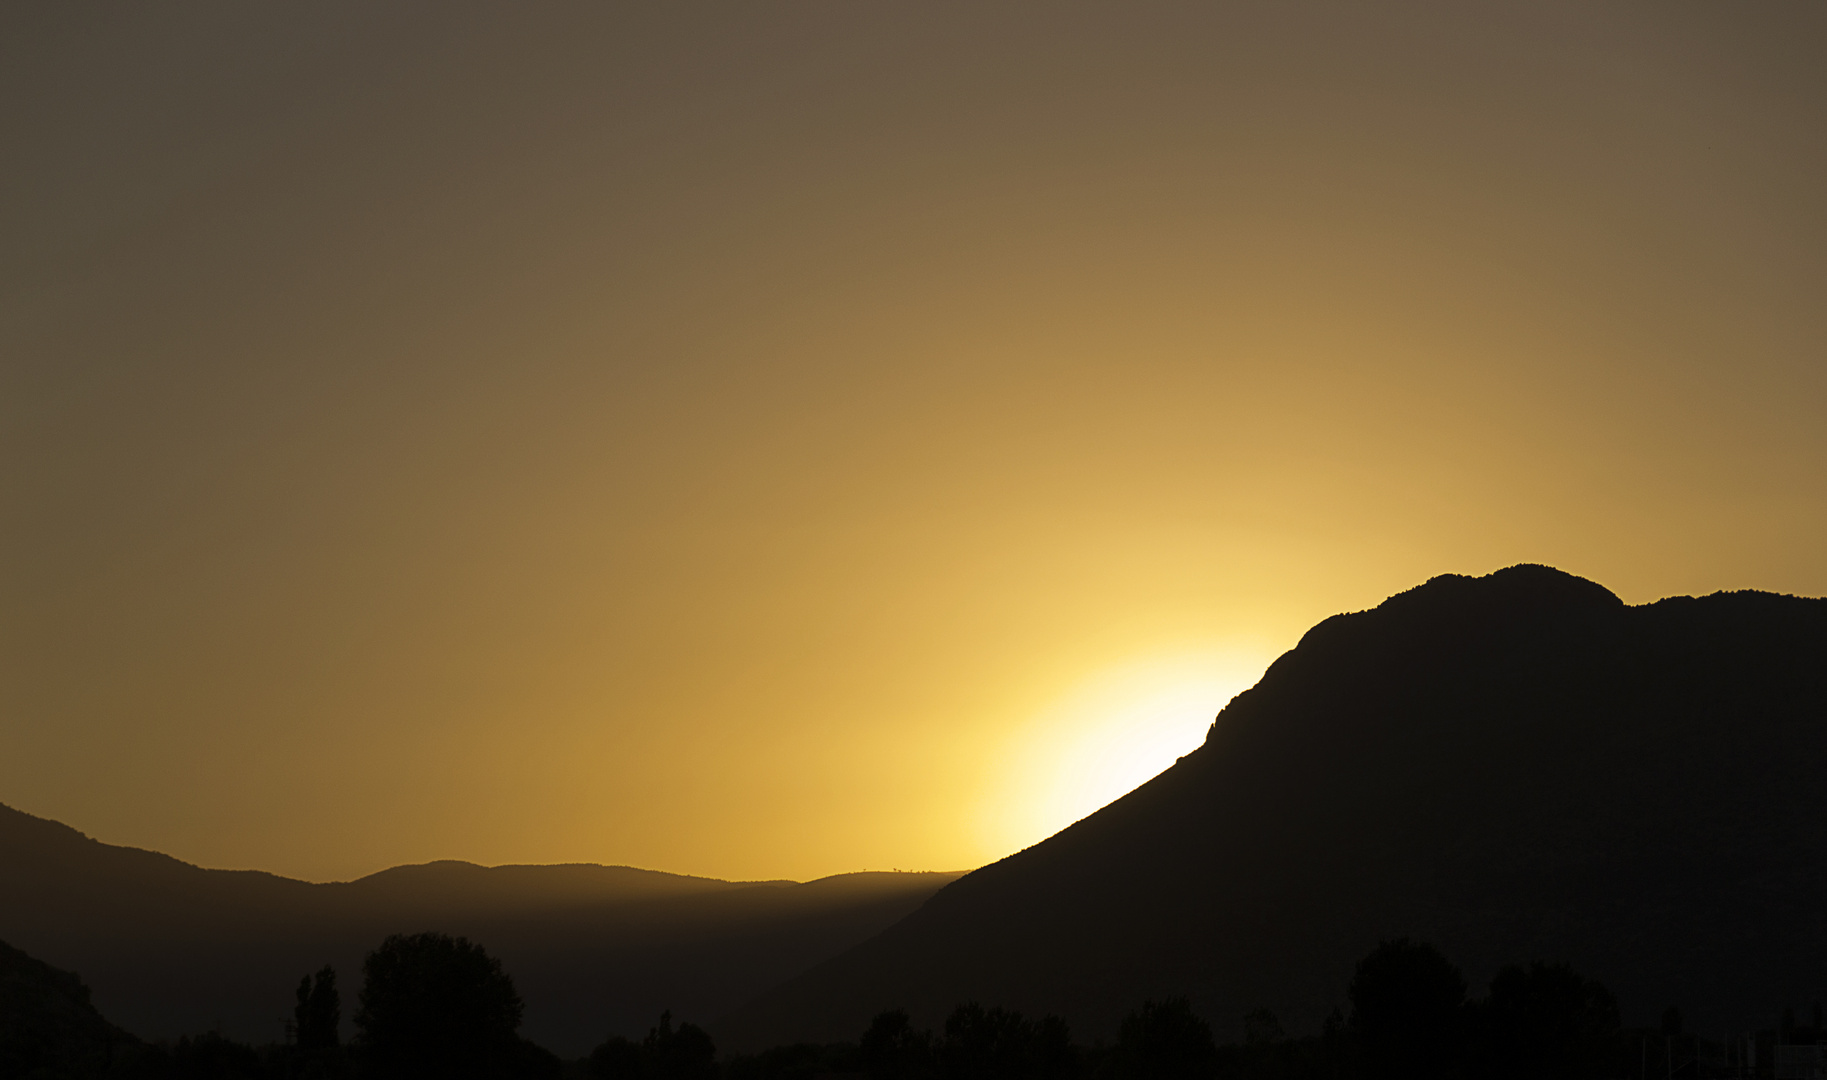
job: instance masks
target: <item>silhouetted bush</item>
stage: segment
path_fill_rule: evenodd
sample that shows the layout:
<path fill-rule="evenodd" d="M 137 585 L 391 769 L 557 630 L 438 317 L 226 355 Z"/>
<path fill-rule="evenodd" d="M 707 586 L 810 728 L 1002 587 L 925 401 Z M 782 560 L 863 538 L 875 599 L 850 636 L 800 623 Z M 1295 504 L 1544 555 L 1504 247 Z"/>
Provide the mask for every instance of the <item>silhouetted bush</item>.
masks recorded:
<path fill-rule="evenodd" d="M 1362 1046 L 1362 1068 L 1368 1080 L 1444 1080 L 1462 1075 L 1464 1063 L 1463 1010 L 1467 985 L 1459 970 L 1432 946 L 1402 938 L 1382 943 L 1358 964 L 1348 990 L 1352 1006 L 1351 1027 Z"/>
<path fill-rule="evenodd" d="M 1279 1045 L 1287 1041 L 1288 1037 L 1274 1013 L 1264 1008 L 1257 1008 L 1245 1014 L 1243 1018 L 1244 1044 L 1251 1047 L 1261 1047 Z"/>
<path fill-rule="evenodd" d="M 1056 1016 L 1033 1022 L 1016 1011 L 967 1003 L 950 1013 L 940 1038 L 914 1027 L 906 1011 L 878 1013 L 856 1046 L 786 1046 L 737 1059 L 725 1071 L 724 1080 L 814 1080 L 860 1073 L 876 1080 L 1377 1080 L 1590 1080 L 1636 1074 L 1635 1056 L 1627 1062 L 1616 1001 L 1605 988 L 1561 963 L 1502 968 L 1484 999 L 1468 1001 L 1464 976 L 1432 945 L 1400 938 L 1382 943 L 1358 963 L 1348 987 L 1350 1018 L 1335 1008 L 1316 1034 L 1294 1036 L 1269 1009 L 1256 1008 L 1242 1016 L 1242 1041 L 1218 1047 L 1207 1024 L 1183 998 L 1146 1002 L 1123 1020 L 1115 1046 L 1074 1047 L 1065 1023 Z M 1664 1066 L 1678 1080 L 1695 1067 L 1694 1050 L 1678 1037 L 1645 1034 L 1666 1052 Z M 625 1056 L 639 1050 L 626 1040 L 613 1040 L 597 1050 L 600 1059 L 613 1043 Z M 597 1070 L 599 1080 L 632 1080 L 637 1073 Z M 1789 1017 L 1787 1030 L 1806 1031 Z"/>
<path fill-rule="evenodd" d="M 1475 1075 L 1492 1080 L 1525 1080 L 1549 1076 L 1571 1080 L 1589 1080 L 1619 1073 L 1621 1049 L 1619 1011 L 1613 996 L 1600 984 L 1583 978 L 1565 964 L 1549 965 L 1536 962 L 1527 968 L 1508 966 L 1493 979 L 1488 997 L 1471 1008 L 1471 1027 Z"/>
<path fill-rule="evenodd" d="M 893 1010 L 879 1013 L 859 1040 L 858 1050 L 861 1067 L 877 1080 L 904 1080 L 931 1072 L 936 1064 L 931 1033 L 914 1029 L 906 1011 Z"/>
<path fill-rule="evenodd" d="M 1173 998 L 1162 1002 L 1146 1001 L 1139 1010 L 1128 1015 L 1122 1022 L 1116 1049 L 1117 1073 L 1126 1080 L 1190 1080 L 1211 1075 L 1215 1069 L 1217 1054 L 1209 1024 L 1193 1013 L 1186 998 Z"/>
<path fill-rule="evenodd" d="M 1285 1031 L 1274 1014 L 1267 1009 L 1257 1008 L 1243 1015 L 1243 1042 L 1218 1047 L 1216 1075 L 1222 1080 L 1345 1080 L 1352 1075 L 1350 1047 L 1343 1020 L 1335 1011 L 1318 1037 L 1295 1038 Z"/>
<path fill-rule="evenodd" d="M 974 1002 L 958 1007 L 945 1022 L 945 1036 L 938 1055 L 943 1073 L 949 1080 L 1059 1080 L 1073 1074 L 1075 1061 L 1068 1028 L 1061 1018 L 1050 1016 L 1038 1023 L 1028 1020 L 1018 1012 L 997 1008 L 986 1009 Z"/>
<path fill-rule="evenodd" d="M 642 1044 L 642 1074 L 645 1080 L 716 1080 L 717 1073 L 715 1045 L 710 1035 L 692 1023 L 681 1023 L 675 1030 L 669 1012 L 663 1012 L 659 1025 L 650 1031 Z"/>
<path fill-rule="evenodd" d="M 1461 971 L 1432 945 L 1400 938 L 1383 942 L 1357 963 L 1348 987 L 1350 1018 L 1334 1008 L 1317 1033 L 1292 1035 L 1271 1011 L 1259 1007 L 1242 1015 L 1242 1041 L 1217 1047 L 1210 1027 L 1183 998 L 1147 1002 L 1123 1019 L 1115 1046 L 1074 1047 L 1064 1020 L 1050 1016 L 1036 1023 L 1013 1010 L 967 1002 L 949 1014 L 940 1037 L 916 1028 L 904 1010 L 877 1013 L 856 1046 L 798 1044 L 730 1061 L 722 1080 L 836 1080 L 847 1075 L 882 1080 L 1591 1080 L 1637 1075 L 1637 1041 L 1626 1052 L 1617 1003 L 1606 988 L 1560 963 L 1502 968 L 1483 999 L 1470 1001 Z M 1640 1033 L 1663 1060 L 1661 1070 L 1679 1080 L 1696 1080 L 1694 1039 L 1680 1034 L 1678 1014 L 1669 1011 L 1668 1034 Z M 620 1038 L 598 1047 L 591 1072 L 599 1080 L 642 1080 L 638 1065 L 599 1067 L 607 1059 L 635 1062 L 643 1048 Z M 1810 1034 L 1789 1012 L 1782 1030 Z"/>
<path fill-rule="evenodd" d="M 705 1031 L 691 1023 L 681 1023 L 675 1030 L 668 1010 L 640 1044 L 618 1036 L 609 1038 L 592 1052 L 588 1065 L 589 1075 L 600 1080 L 716 1080 L 718 1074 L 714 1041 Z"/>

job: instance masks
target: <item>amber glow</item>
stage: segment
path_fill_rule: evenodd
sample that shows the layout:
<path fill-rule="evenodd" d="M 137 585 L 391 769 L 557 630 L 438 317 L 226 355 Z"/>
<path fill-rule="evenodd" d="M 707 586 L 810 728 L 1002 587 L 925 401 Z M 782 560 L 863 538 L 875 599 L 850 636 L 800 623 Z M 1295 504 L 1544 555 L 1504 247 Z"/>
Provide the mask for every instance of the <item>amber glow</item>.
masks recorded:
<path fill-rule="evenodd" d="M 668 5 L 366 5 L 46 7 L 0 35 L 5 170 L 0 252 L 0 802 L 201 863 L 331 879 L 431 859 L 611 862 L 737 878 L 977 865 L 1034 842 L 1174 760 L 1234 693 L 1314 623 L 1441 574 L 1547 561 L 1639 601 L 1733 587 L 1827 593 L 1827 201 L 1827 27 L 1817 6 L 1210 4 L 850 4 L 813 2 L 710 10 Z"/>
<path fill-rule="evenodd" d="M 1072 688 L 1022 727 L 1004 750 L 1007 772 L 984 816 L 986 850 L 1016 850 L 1037 842 L 1108 804 L 1164 770 L 1203 741 L 1217 711 L 1259 678 L 1269 658 L 1251 653 L 1247 645 L 1141 659 L 1116 666 Z"/>

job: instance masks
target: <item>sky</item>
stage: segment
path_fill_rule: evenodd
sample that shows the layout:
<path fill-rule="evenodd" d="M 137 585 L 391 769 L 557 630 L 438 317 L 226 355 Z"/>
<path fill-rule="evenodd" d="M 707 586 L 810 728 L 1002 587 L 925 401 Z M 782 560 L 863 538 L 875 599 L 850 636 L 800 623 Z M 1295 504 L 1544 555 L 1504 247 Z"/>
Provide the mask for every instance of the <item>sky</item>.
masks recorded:
<path fill-rule="evenodd" d="M 858 869 L 966 869 L 1035 843 L 1197 747 L 1211 718 L 1311 625 L 1437 576 L 1541 561 L 1601 582 L 1631 603 L 1732 588 L 1827 594 L 1827 8 L 1811 3 L 794 3 L 15 4 L 0 20 L 0 803 L 201 864 L 332 880 L 425 860 L 616 863 L 729 878 L 805 878 Z"/>

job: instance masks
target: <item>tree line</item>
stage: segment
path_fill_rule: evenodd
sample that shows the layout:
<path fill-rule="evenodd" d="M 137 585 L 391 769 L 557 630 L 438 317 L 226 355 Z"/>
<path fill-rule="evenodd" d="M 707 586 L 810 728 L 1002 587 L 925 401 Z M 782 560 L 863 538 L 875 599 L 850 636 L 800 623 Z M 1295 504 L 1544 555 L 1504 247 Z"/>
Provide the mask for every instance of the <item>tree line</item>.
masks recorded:
<path fill-rule="evenodd" d="M 997 1080 L 1537 1080 L 1700 1079 L 1698 1044 L 1671 1008 L 1657 1031 L 1625 1032 L 1612 994 L 1563 963 L 1505 967 L 1476 998 L 1459 970 L 1433 946 L 1404 939 L 1386 941 L 1357 963 L 1346 990 L 1349 1012 L 1336 1008 L 1318 1034 L 1294 1037 L 1264 1008 L 1244 1015 L 1242 1040 L 1221 1045 L 1185 997 L 1145 1001 L 1123 1019 L 1112 1043 L 1076 1043 L 1066 1020 L 969 1002 L 956 1007 L 937 1030 L 919 1029 L 902 1009 L 881 1011 L 854 1042 L 790 1045 L 721 1059 L 708 1032 L 665 1012 L 643 1038 L 608 1037 L 583 1061 L 565 1062 L 519 1035 L 523 1004 L 501 962 L 464 937 L 426 933 L 389 937 L 365 959 L 349 1043 L 341 1039 L 343 1004 L 335 970 L 326 967 L 300 979 L 286 1042 L 255 1049 L 212 1033 L 161 1044 L 122 1046 L 101 1069 L 34 1068 L 19 1072 L 36 1080 L 104 1076 L 135 1080 Z M 1797 1024 L 1791 1012 L 1767 1042 L 1812 1041 L 1825 1036 L 1817 1004 L 1812 1028 Z M 1770 1075 L 1767 1047 L 1755 1072 Z"/>
<path fill-rule="evenodd" d="M 780 1047 L 726 1063 L 727 1080 L 807 1080 L 837 1072 L 878 1080 L 1541 1080 L 1595 1080 L 1630 1075 L 1617 1004 L 1606 988 L 1560 964 L 1505 967 L 1482 998 L 1470 999 L 1464 976 L 1438 950 L 1402 938 L 1384 943 L 1358 963 L 1348 988 L 1349 1014 L 1336 1010 L 1318 1035 L 1292 1038 L 1270 1011 L 1257 1008 L 1243 1017 L 1243 1040 L 1220 1046 L 1209 1024 L 1182 998 L 1146 1002 L 1123 1018 L 1113 1044 L 1088 1046 L 1074 1043 L 1064 1020 L 1050 1015 L 1035 1021 L 1013 1011 L 967 1003 L 952 1012 L 939 1032 L 916 1031 L 903 1011 L 882 1012 L 854 1045 Z M 637 1080 L 620 1072 L 597 1072 L 597 1080 Z"/>

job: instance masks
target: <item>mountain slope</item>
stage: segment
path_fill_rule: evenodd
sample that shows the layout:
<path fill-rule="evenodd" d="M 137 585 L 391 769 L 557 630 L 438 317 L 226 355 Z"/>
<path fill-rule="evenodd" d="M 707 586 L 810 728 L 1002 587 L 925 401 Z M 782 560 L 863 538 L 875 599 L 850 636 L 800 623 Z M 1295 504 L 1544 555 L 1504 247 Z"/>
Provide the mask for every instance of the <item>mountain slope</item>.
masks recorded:
<path fill-rule="evenodd" d="M 142 1037 L 156 1038 L 220 1028 L 228 1036 L 254 1042 L 280 1039 L 298 978 L 328 963 L 338 968 L 348 1014 L 353 1014 L 362 957 L 387 934 L 431 929 L 469 936 L 503 959 L 527 1004 L 524 1034 L 564 1056 L 580 1055 L 609 1033 L 640 1034 L 668 1007 L 683 1017 L 707 1018 L 728 1010 L 759 991 L 878 932 L 915 908 L 956 874 L 849 874 L 813 882 L 732 882 L 597 865 L 483 867 L 455 861 L 394 868 L 353 882 L 314 884 L 257 872 L 208 870 L 157 853 L 99 843 L 66 826 L 0 806 L 0 938 L 86 978 L 102 1011 Z"/>
<path fill-rule="evenodd" d="M 1257 1005 L 1309 1026 L 1341 1001 L 1352 963 L 1383 937 L 1408 934 L 1436 941 L 1478 981 L 1512 959 L 1564 959 L 1611 986 L 1639 1017 L 1672 1003 L 1716 1025 L 1827 997 L 1827 600 L 1739 592 L 1628 607 L 1599 585 L 1544 567 L 1518 566 L 1481 578 L 1439 577 L 1372 610 L 1322 621 L 1218 716 L 1204 745 L 1150 783 L 1043 843 L 962 878 L 890 930 L 752 1002 L 715 1029 L 733 1047 L 854 1035 L 880 1007 L 905 1006 L 927 1025 L 964 999 L 1065 1015 L 1084 1038 L 1110 1035 L 1123 1012 L 1146 997 L 1187 993 L 1222 1033 Z"/>
<path fill-rule="evenodd" d="M 109 1023 L 91 1005 L 89 990 L 76 975 L 53 968 L 0 940 L 0 1077 L 52 1077 L 99 1076 L 134 1052 L 137 1040 Z"/>

